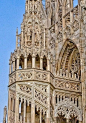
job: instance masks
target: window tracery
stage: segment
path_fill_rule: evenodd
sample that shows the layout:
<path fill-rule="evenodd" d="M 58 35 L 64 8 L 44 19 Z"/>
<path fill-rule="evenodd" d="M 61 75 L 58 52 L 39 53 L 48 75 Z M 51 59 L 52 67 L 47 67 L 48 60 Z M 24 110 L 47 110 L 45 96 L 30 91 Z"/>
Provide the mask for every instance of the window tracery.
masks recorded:
<path fill-rule="evenodd" d="M 59 67 L 57 67 L 58 71 L 61 69 L 62 69 L 62 71 L 66 72 L 68 69 L 68 74 L 69 72 L 72 78 L 72 74 L 76 74 L 76 77 L 80 79 L 81 73 L 80 56 L 78 49 L 74 43 L 70 41 L 67 41 L 67 44 L 66 42 L 60 54 L 61 59 L 59 61 L 57 66 Z"/>
<path fill-rule="evenodd" d="M 19 61 L 19 69 L 24 69 L 24 57 L 25 56 L 21 55 Z"/>

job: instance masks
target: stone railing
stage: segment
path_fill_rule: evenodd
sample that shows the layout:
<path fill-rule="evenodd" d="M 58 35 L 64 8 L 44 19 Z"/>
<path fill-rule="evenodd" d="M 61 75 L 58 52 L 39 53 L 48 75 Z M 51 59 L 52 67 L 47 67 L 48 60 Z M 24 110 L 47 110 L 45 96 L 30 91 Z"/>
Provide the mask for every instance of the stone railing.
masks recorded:
<path fill-rule="evenodd" d="M 21 69 L 23 70 L 18 70 L 9 75 L 9 85 L 15 83 L 17 81 L 21 81 L 34 80 L 41 81 L 50 82 L 50 72 L 37 69 L 29 69 L 25 70 Z"/>
<path fill-rule="evenodd" d="M 80 81 L 80 78 L 78 74 L 78 76 L 74 73 L 73 72 L 71 73 L 68 72 L 68 70 L 64 71 L 61 69 L 58 71 L 57 72 L 56 78 L 57 77 L 59 77 L 67 79 L 76 81 Z"/>
<path fill-rule="evenodd" d="M 78 92 L 81 92 L 81 83 L 79 82 L 72 81 L 64 79 L 65 80 L 57 78 L 55 80 L 55 88 L 66 90 Z"/>

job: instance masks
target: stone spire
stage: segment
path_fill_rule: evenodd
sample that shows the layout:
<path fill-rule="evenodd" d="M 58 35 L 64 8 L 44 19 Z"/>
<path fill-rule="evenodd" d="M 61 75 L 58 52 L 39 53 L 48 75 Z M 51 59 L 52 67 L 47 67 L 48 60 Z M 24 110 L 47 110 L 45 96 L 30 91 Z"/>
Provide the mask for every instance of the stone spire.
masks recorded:
<path fill-rule="evenodd" d="M 4 112 L 3 123 L 6 123 L 6 119 L 7 111 L 7 107 L 5 105 L 4 110 Z"/>
<path fill-rule="evenodd" d="M 25 12 L 22 24 L 21 25 L 21 34 L 19 35 L 20 39 L 20 45 L 22 48 L 26 48 L 26 47 L 30 48 L 34 47 L 32 48 L 36 48 L 40 49 L 41 47 L 41 43 L 43 47 L 44 46 L 45 49 L 45 28 L 47 20 L 46 19 L 46 14 L 43 7 L 42 2 L 43 1 L 37 0 L 26 0 Z"/>

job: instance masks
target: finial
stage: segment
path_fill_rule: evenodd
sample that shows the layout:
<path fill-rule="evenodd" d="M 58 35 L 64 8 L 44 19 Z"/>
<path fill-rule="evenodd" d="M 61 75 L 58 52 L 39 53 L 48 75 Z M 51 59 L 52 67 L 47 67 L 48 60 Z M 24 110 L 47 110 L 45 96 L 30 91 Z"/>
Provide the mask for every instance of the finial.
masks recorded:
<path fill-rule="evenodd" d="M 18 26 L 16 30 L 16 35 L 18 35 Z"/>
<path fill-rule="evenodd" d="M 6 119 L 7 113 L 7 107 L 5 105 L 4 110 L 4 112 L 3 123 L 6 123 Z"/>

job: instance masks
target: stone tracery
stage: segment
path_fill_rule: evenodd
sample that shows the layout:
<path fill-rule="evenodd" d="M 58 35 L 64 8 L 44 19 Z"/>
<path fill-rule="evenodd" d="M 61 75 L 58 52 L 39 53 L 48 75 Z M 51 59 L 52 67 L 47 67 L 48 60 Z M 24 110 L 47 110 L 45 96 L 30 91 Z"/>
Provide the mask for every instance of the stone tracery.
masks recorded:
<path fill-rule="evenodd" d="M 81 79 L 80 78 L 81 74 L 80 76 L 80 67 L 81 69 L 80 64 L 80 56 L 79 52 L 77 48 L 74 44 L 73 42 L 69 41 L 66 43 L 65 44 L 62 51 L 61 50 L 60 57 L 62 57 L 62 59 L 60 59 L 58 63 L 58 67 L 57 70 L 59 71 L 61 68 L 63 72 L 64 71 L 68 70 L 68 74 L 69 73 L 73 74 L 72 73 L 76 74 L 77 78 Z"/>
<path fill-rule="evenodd" d="M 65 117 L 63 118 L 70 119 L 72 119 L 70 118 L 74 116 L 74 117 L 78 119 L 76 120 L 82 121 L 82 116 L 81 118 L 82 113 L 79 109 L 79 108 L 76 107 L 73 103 L 68 100 L 70 99 L 65 99 L 65 100 L 59 103 L 55 108 L 55 112 L 53 113 L 55 113 L 55 117 L 59 117 L 59 115 L 63 115 Z"/>

